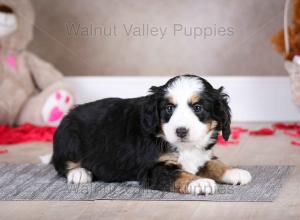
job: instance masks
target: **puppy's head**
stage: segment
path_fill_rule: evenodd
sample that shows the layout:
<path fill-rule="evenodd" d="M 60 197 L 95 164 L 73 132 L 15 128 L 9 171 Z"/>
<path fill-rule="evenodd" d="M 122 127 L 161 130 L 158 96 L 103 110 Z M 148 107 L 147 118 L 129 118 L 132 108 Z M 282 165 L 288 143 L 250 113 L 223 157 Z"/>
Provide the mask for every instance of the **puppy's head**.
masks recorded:
<path fill-rule="evenodd" d="M 158 87 L 151 87 L 150 91 L 152 92 L 151 101 L 151 111 L 148 107 L 149 120 L 147 121 L 148 125 L 152 125 L 161 136 L 172 145 L 178 146 L 197 145 L 205 142 L 208 143 L 211 136 L 221 130 L 225 140 L 228 140 L 230 133 L 230 125 L 231 117 L 230 110 L 227 99 L 227 95 L 222 92 L 223 88 L 215 89 L 204 79 L 193 75 L 184 75 L 171 78 L 165 85 Z"/>

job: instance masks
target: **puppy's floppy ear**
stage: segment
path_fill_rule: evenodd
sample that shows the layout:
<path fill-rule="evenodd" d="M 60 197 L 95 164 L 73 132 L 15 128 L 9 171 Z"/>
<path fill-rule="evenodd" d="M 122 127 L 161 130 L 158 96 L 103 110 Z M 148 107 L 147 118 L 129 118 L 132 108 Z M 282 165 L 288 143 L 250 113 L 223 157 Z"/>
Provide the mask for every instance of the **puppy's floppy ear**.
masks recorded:
<path fill-rule="evenodd" d="M 159 87 L 152 87 L 151 86 L 150 91 L 152 94 L 146 97 L 145 98 L 145 102 L 142 108 L 141 116 L 142 128 L 146 133 L 151 134 L 156 134 L 159 132 L 160 122 L 158 108 L 158 95 Z"/>
<path fill-rule="evenodd" d="M 217 91 L 218 92 L 217 111 L 218 124 L 219 124 L 221 131 L 222 129 L 222 134 L 223 138 L 227 141 L 228 140 L 231 133 L 230 125 L 231 123 L 231 112 L 230 108 L 228 104 L 228 98 L 229 96 L 223 92 L 224 87 L 220 87 Z"/>
<path fill-rule="evenodd" d="M 162 87 L 156 86 L 151 86 L 149 90 L 149 92 L 155 95 L 159 95 L 162 91 Z"/>

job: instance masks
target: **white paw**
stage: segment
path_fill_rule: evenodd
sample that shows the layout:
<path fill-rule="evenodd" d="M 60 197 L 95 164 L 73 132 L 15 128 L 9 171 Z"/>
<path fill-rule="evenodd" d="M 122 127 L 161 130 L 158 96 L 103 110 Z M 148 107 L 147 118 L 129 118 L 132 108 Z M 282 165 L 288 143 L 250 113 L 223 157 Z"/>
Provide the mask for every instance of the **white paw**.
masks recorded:
<path fill-rule="evenodd" d="M 207 195 L 210 194 L 214 194 L 217 188 L 216 182 L 214 180 L 206 178 L 200 178 L 202 179 L 195 180 L 191 182 L 188 186 L 188 193 L 196 195 L 201 194 Z"/>
<path fill-rule="evenodd" d="M 92 180 L 92 173 L 89 171 L 83 168 L 77 168 L 70 170 L 67 175 L 67 179 L 68 183 L 80 184 L 81 183 L 90 183 Z"/>
<path fill-rule="evenodd" d="M 67 114 L 70 109 L 73 105 L 74 104 L 74 100 L 71 94 L 68 92 L 64 90 L 58 90 L 49 96 L 44 105 L 42 111 L 42 116 L 45 123 L 49 125 L 56 126 L 57 126 L 63 117 L 63 116 Z"/>
<path fill-rule="evenodd" d="M 244 185 L 250 182 L 252 178 L 250 173 L 248 171 L 236 168 L 232 169 L 230 169 L 226 171 L 223 177 L 224 184 L 225 183 L 226 183 L 234 185 Z"/>

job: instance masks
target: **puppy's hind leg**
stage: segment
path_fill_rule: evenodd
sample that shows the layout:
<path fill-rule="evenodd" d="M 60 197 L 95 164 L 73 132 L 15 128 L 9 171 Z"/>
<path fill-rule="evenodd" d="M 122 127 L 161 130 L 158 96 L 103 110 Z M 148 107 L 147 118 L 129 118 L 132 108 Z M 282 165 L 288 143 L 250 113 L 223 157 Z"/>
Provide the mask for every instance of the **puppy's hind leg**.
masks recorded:
<path fill-rule="evenodd" d="M 52 163 L 59 175 L 63 176 L 68 178 L 68 182 L 80 183 L 83 182 L 91 182 L 91 175 L 86 169 L 82 168 L 80 161 L 82 160 L 83 155 L 81 150 L 82 144 L 81 140 L 79 136 L 80 130 L 77 123 L 68 117 L 64 118 L 61 124 L 58 128 L 54 136 L 53 151 Z"/>
<path fill-rule="evenodd" d="M 88 183 L 92 182 L 92 173 L 86 169 L 81 167 L 80 163 L 67 162 L 67 170 L 68 170 L 66 175 L 68 183 L 80 184 L 83 183 Z"/>

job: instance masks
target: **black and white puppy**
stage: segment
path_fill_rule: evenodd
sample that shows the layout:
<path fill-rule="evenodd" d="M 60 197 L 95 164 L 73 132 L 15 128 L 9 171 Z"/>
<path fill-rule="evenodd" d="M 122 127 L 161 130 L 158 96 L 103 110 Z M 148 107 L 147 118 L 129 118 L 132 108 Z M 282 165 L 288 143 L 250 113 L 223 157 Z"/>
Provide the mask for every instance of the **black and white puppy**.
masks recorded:
<path fill-rule="evenodd" d="M 230 135 L 230 128 L 231 116 L 226 94 L 222 93 L 223 88 L 215 89 L 203 78 L 192 75 L 184 75 L 172 78 L 165 85 L 150 88 L 151 94 L 143 97 L 129 99 L 109 98 L 78 106 L 65 117 L 56 132 L 54 139 L 54 151 L 52 161 L 58 173 L 66 177 L 69 183 L 85 183 L 98 180 L 110 182 L 131 181 L 138 181 L 145 186 L 153 189 L 196 194 L 213 194 L 216 190 L 216 182 L 231 184 L 246 184 L 252 180 L 249 171 L 229 167 L 218 160 L 212 153 L 212 149 L 216 142 L 218 134 L 221 130 L 223 137 L 227 140 Z"/>

